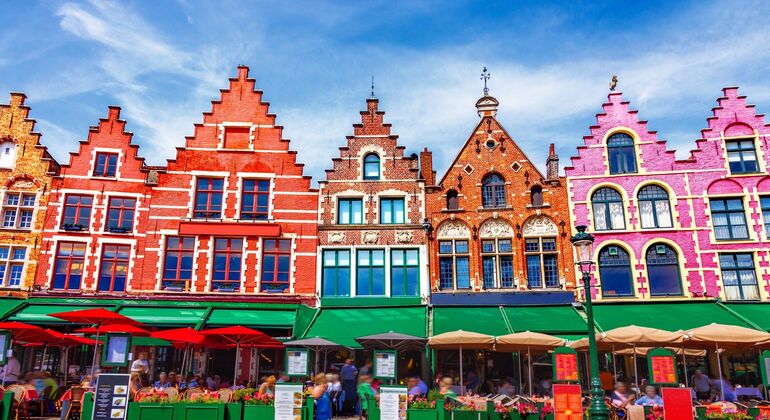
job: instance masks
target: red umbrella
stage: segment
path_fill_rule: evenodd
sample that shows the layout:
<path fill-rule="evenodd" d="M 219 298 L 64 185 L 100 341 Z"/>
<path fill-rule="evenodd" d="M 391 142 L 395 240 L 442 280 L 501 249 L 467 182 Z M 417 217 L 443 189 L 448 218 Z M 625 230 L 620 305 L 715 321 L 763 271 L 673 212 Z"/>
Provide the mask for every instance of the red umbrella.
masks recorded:
<path fill-rule="evenodd" d="M 110 333 L 120 333 L 129 334 L 137 336 L 148 336 L 152 333 L 144 329 L 133 325 L 123 324 L 110 324 L 99 327 L 88 327 L 75 330 L 75 332 L 85 334 L 97 334 L 95 335 Z"/>
<path fill-rule="evenodd" d="M 279 341 L 260 331 L 241 326 L 234 326 L 201 331 L 201 334 L 218 339 L 226 343 L 233 344 L 236 346 L 235 369 L 233 379 L 233 383 L 235 383 L 237 376 L 239 360 L 239 352 L 241 346 L 255 347 L 281 345 Z"/>
<path fill-rule="evenodd" d="M 11 331 L 11 339 L 17 341 L 29 342 L 30 341 L 45 341 L 48 337 L 48 335 L 44 329 L 37 326 L 19 322 L 9 321 L 11 322 L 0 322 L 0 330 Z"/>
<path fill-rule="evenodd" d="M 207 337 L 196 330 L 192 328 L 187 327 L 185 328 L 179 328 L 160 331 L 151 333 L 151 337 L 165 340 L 176 343 L 187 344 L 201 344 Z"/>
<path fill-rule="evenodd" d="M 93 309 L 78 310 L 49 314 L 49 316 L 68 321 L 72 323 L 83 324 L 94 324 L 98 326 L 102 325 L 117 324 L 125 324 L 137 326 L 141 326 L 142 324 L 130 318 L 115 312 L 107 310 L 103 308 L 95 308 Z"/>

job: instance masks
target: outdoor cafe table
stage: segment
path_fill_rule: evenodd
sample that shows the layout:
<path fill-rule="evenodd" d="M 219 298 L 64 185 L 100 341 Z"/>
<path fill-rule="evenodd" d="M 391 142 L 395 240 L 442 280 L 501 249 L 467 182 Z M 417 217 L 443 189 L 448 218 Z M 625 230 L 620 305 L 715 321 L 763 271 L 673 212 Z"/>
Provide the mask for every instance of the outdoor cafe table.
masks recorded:
<path fill-rule="evenodd" d="M 752 387 L 739 387 L 735 389 L 736 396 L 741 397 L 752 397 L 760 399 L 762 398 L 762 395 L 758 388 Z"/>

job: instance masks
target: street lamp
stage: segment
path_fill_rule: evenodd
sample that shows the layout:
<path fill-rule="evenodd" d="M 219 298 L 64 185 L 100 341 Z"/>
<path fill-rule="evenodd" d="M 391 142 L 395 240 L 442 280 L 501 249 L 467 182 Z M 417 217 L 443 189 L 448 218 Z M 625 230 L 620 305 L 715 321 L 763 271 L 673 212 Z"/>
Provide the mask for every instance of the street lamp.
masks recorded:
<path fill-rule="evenodd" d="M 605 420 L 609 418 L 609 411 L 605 403 L 605 399 L 600 380 L 598 356 L 595 334 L 595 327 L 593 313 L 591 293 L 591 271 L 593 267 L 593 247 L 594 237 L 585 231 L 586 225 L 580 225 L 575 227 L 578 232 L 570 239 L 574 247 L 577 261 L 576 264 L 582 274 L 582 279 L 584 287 L 585 299 L 585 310 L 587 318 L 590 362 L 590 385 L 591 403 L 589 407 L 589 411 L 591 420 Z"/>

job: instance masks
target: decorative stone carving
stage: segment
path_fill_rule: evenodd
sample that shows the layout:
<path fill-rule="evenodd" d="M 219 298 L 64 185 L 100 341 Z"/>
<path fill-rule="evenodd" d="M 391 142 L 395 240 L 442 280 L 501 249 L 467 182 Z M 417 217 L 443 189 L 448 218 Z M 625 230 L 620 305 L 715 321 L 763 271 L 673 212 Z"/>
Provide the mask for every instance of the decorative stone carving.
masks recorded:
<path fill-rule="evenodd" d="M 466 238 L 470 237 L 470 231 L 466 225 L 458 221 L 454 220 L 450 220 L 441 224 L 438 229 L 436 236 L 439 238 Z"/>
<path fill-rule="evenodd" d="M 159 175 L 157 170 L 150 170 L 147 175 L 146 183 L 149 185 L 157 185 L 158 181 L 158 177 Z"/>
<path fill-rule="evenodd" d="M 377 244 L 379 237 L 379 232 L 375 231 L 366 231 L 362 232 L 362 242 L 365 244 Z"/>
<path fill-rule="evenodd" d="M 15 181 L 12 186 L 15 189 L 31 189 L 35 188 L 35 184 L 31 181 L 26 179 Z"/>
<path fill-rule="evenodd" d="M 538 216 L 529 219 L 524 224 L 522 231 L 524 236 L 556 236 L 558 233 L 558 228 L 554 222 L 545 216 Z"/>
<path fill-rule="evenodd" d="M 512 227 L 505 221 L 501 219 L 497 218 L 493 218 L 486 221 L 482 224 L 479 230 L 479 237 L 513 237 L 514 233 Z"/>
<path fill-rule="evenodd" d="M 413 232 L 409 231 L 397 231 L 396 230 L 395 235 L 396 242 L 401 243 L 411 243 L 413 240 Z"/>
<path fill-rule="evenodd" d="M 328 241 L 329 243 L 338 244 L 342 243 L 344 240 L 345 236 L 344 232 L 334 231 L 328 233 Z"/>

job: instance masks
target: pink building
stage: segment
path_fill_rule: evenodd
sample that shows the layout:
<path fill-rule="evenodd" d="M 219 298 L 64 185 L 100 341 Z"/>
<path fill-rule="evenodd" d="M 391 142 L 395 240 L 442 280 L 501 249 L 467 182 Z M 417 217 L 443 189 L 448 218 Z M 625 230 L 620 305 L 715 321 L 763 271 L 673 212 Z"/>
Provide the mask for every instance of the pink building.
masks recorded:
<path fill-rule="evenodd" d="M 768 140 L 770 129 L 764 120 L 735 88 L 725 88 L 720 98 L 688 159 L 680 160 L 637 115 L 620 93 L 612 92 L 597 119 L 566 171 L 571 209 L 575 225 L 585 224 L 596 238 L 594 259 L 599 265 L 594 272 L 593 295 L 599 299 L 655 299 L 719 297 L 727 301 L 768 300 L 770 289 L 770 241 L 770 178 L 767 171 Z"/>

